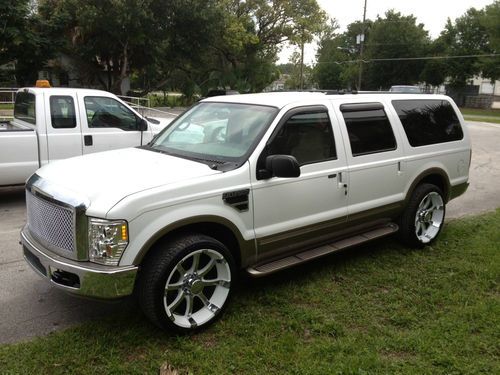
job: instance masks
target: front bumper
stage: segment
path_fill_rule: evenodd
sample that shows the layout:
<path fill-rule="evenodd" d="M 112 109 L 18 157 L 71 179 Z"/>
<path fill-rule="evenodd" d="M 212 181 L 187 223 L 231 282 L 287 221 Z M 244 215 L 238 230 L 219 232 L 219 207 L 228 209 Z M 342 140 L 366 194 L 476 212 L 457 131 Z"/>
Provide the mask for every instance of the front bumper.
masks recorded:
<path fill-rule="evenodd" d="M 100 265 L 88 262 L 81 262 L 70 260 L 50 252 L 38 244 L 32 237 L 25 226 L 21 232 L 21 241 L 25 260 L 36 272 L 48 280 L 57 287 L 68 292 L 79 295 L 96 298 L 107 299 L 111 299 L 123 297 L 132 294 L 138 268 L 135 266 L 113 267 Z"/>

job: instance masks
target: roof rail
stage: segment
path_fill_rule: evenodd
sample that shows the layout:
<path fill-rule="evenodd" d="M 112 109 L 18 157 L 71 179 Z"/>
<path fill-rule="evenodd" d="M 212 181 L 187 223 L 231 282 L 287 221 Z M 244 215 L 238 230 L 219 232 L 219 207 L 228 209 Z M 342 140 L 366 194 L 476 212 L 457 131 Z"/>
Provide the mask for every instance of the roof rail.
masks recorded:
<path fill-rule="evenodd" d="M 327 95 L 337 95 L 354 94 L 358 94 L 358 91 L 356 90 L 347 90 L 341 89 L 343 90 L 326 90 L 325 93 Z"/>

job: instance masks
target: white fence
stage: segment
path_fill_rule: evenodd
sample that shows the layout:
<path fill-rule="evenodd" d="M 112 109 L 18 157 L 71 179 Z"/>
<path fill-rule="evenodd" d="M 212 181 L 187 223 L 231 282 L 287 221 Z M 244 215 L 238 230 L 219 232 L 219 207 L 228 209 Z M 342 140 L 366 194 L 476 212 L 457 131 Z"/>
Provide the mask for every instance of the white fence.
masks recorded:
<path fill-rule="evenodd" d="M 0 88 L 0 104 L 13 104 L 15 100 L 15 95 L 18 89 L 16 88 Z"/>

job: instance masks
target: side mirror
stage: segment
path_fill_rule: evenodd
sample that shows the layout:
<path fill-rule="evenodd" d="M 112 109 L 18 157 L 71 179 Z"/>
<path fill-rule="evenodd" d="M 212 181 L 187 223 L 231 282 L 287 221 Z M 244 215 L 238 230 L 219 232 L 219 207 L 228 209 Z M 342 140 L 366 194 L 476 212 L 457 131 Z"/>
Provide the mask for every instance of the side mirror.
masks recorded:
<path fill-rule="evenodd" d="M 294 156 L 288 155 L 271 155 L 266 158 L 266 164 L 265 162 L 266 169 L 264 173 L 268 171 L 268 178 L 273 177 L 271 176 L 286 178 L 292 178 L 300 176 L 300 167 L 298 162 Z"/>
<path fill-rule="evenodd" d="M 139 131 L 144 131 L 148 130 L 148 125 L 147 121 L 143 118 L 141 118 L 138 122 L 138 126 L 137 126 Z"/>

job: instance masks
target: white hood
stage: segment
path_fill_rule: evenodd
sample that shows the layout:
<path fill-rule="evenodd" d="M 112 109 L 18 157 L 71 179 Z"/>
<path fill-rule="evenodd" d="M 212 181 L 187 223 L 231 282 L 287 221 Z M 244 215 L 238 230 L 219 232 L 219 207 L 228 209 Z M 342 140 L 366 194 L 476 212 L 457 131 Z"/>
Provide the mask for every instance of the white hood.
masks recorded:
<path fill-rule="evenodd" d="M 96 153 L 54 162 L 43 167 L 36 172 L 40 177 L 77 194 L 86 196 L 90 201 L 90 208 L 92 212 L 98 212 L 104 214 L 117 203 L 127 196 L 148 189 L 209 175 L 217 174 L 222 172 L 213 170 L 204 164 L 147 150 L 135 148 L 127 148 L 118 150 Z"/>

